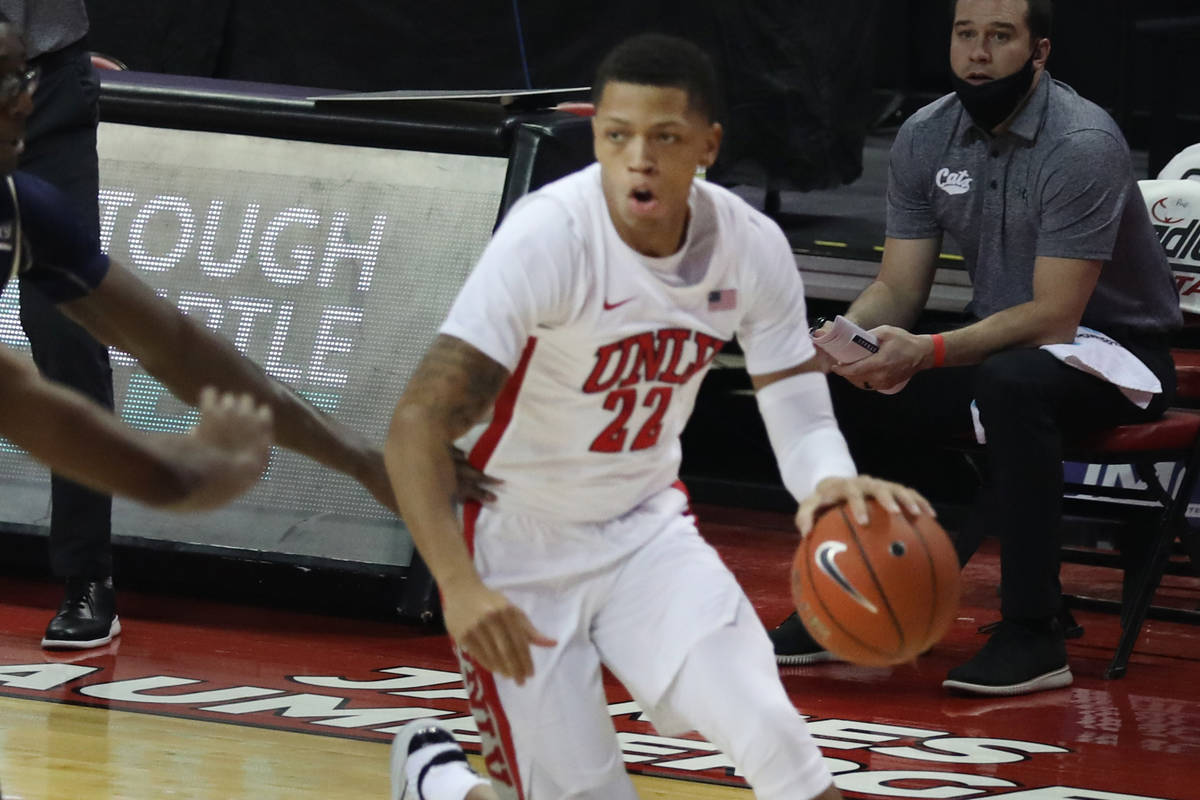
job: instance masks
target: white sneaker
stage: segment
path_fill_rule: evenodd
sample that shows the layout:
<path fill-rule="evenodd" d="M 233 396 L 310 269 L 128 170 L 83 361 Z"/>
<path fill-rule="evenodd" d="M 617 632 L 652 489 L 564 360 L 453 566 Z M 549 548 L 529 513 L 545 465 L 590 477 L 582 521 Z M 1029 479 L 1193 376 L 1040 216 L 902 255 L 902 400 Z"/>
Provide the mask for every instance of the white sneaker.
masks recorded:
<path fill-rule="evenodd" d="M 425 778 L 432 768 L 457 763 L 461 770 L 450 783 L 454 787 L 453 794 L 459 795 L 452 800 L 461 800 L 474 785 L 485 783 L 470 767 L 463 751 L 451 732 L 435 719 L 417 719 L 406 724 L 396 736 L 392 745 L 390 766 L 391 788 L 390 800 L 443 800 L 435 796 L 423 794 Z"/>

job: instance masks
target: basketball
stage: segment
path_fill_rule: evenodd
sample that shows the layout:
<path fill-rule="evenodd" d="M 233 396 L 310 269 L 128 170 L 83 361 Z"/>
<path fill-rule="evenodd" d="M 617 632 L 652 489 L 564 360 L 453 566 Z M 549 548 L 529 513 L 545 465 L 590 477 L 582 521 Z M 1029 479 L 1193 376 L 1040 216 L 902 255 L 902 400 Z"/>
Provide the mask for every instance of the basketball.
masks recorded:
<path fill-rule="evenodd" d="M 875 500 L 868 500 L 870 523 L 859 526 L 844 504 L 825 511 L 796 551 L 791 574 L 792 595 L 800 618 L 810 634 L 825 649 L 845 661 L 867 666 L 886 666 L 910 661 L 941 639 L 956 615 L 959 596 L 959 564 L 954 548 L 942 527 L 929 515 L 888 514 Z"/>

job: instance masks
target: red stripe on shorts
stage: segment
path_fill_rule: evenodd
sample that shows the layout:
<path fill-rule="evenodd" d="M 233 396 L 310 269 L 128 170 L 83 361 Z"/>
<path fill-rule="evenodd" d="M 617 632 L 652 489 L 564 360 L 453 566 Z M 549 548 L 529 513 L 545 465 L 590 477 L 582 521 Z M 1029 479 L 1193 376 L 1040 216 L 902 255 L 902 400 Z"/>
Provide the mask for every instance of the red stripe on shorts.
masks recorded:
<path fill-rule="evenodd" d="M 493 674 L 456 646 L 456 651 L 472 711 L 481 738 L 485 767 L 493 784 L 501 784 L 512 792 L 501 792 L 518 800 L 524 798 L 510 725 L 501 703 Z M 536 337 L 530 337 L 518 364 L 495 401 L 492 420 L 469 454 L 468 460 L 476 469 L 483 470 L 511 421 L 520 389 L 537 342 Z M 474 554 L 475 527 L 482 505 L 477 501 L 467 501 L 463 509 L 463 532 L 469 551 Z"/>
<path fill-rule="evenodd" d="M 522 787 L 510 725 L 500 699 L 493 674 L 481 666 L 473 657 L 455 647 L 474 719 L 481 739 L 485 769 L 494 786 L 501 783 L 508 791 L 496 787 L 503 800 L 524 800 L 525 796 Z"/>

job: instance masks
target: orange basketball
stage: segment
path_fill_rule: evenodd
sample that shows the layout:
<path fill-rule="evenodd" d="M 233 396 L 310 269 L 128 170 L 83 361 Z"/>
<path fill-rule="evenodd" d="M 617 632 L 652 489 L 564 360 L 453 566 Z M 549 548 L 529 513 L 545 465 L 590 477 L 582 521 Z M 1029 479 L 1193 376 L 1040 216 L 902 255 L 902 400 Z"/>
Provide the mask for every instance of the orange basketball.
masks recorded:
<path fill-rule="evenodd" d="M 884 666 L 910 661 L 941 639 L 954 619 L 959 600 L 959 566 L 955 550 L 944 531 L 931 516 L 890 515 L 874 499 L 869 501 L 870 522 L 863 526 L 854 521 L 844 504 L 824 513 L 796 551 L 791 576 L 792 594 L 800 619 L 817 642 L 843 660 L 863 665 Z"/>

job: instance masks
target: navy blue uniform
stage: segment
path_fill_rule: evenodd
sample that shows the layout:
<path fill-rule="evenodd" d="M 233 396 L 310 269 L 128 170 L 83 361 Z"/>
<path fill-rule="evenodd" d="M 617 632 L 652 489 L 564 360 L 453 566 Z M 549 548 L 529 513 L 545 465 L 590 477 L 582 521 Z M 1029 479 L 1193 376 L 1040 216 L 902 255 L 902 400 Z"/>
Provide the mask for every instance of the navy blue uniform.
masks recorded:
<path fill-rule="evenodd" d="M 109 269 L 109 259 L 100 249 L 98 239 L 85 230 L 66 196 L 56 188 L 36 177 L 18 172 L 5 178 L 0 196 L 0 290 L 13 278 L 18 276 L 25 285 L 34 287 L 51 302 L 58 303 L 83 297 L 99 285 Z"/>

